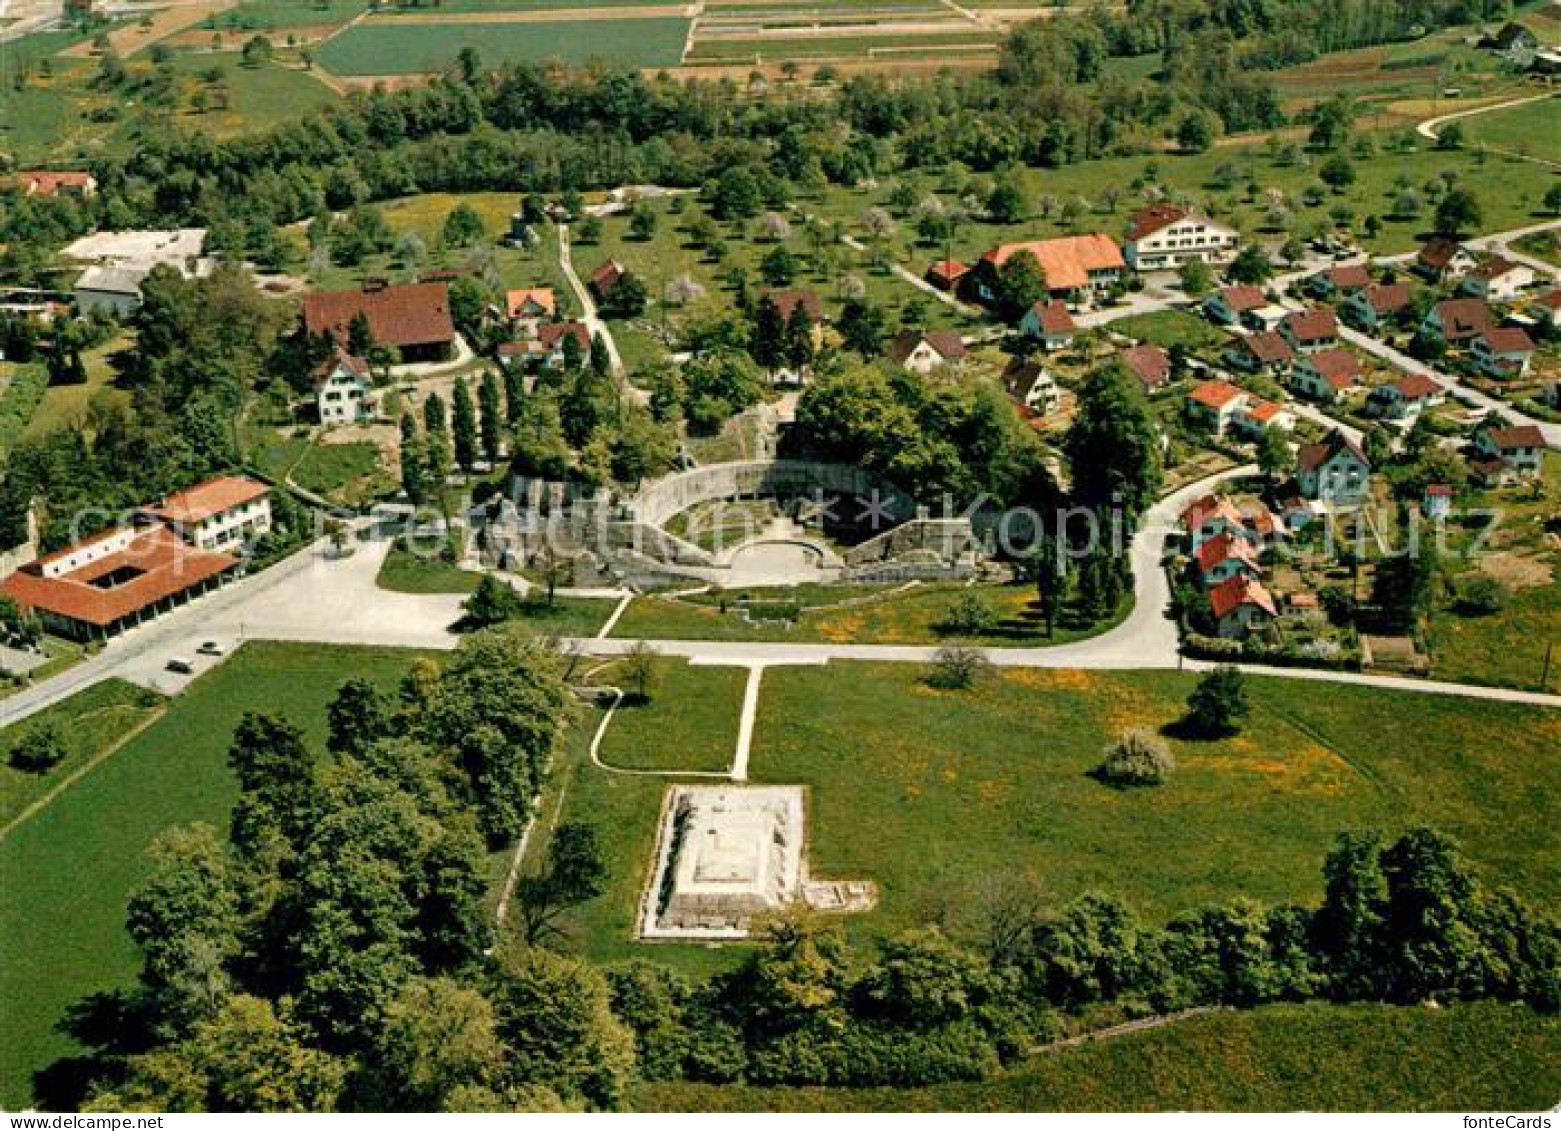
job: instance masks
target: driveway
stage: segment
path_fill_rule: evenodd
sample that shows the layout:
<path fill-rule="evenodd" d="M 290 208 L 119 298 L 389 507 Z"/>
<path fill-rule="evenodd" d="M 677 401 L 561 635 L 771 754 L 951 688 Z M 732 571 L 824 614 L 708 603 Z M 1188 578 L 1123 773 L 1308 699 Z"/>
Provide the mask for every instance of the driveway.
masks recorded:
<path fill-rule="evenodd" d="M 601 319 L 593 297 L 590 291 L 577 274 L 572 257 L 572 247 L 568 224 L 557 224 L 560 266 L 581 308 L 581 320 L 593 338 L 599 335 L 606 345 L 612 372 L 615 376 L 622 375 L 625 369 L 615 341 L 607 324 Z"/>

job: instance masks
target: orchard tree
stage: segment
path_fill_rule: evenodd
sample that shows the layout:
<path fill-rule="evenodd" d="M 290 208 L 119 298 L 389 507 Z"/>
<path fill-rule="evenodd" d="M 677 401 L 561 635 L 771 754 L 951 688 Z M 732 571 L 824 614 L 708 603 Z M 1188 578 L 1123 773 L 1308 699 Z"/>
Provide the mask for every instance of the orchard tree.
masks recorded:
<path fill-rule="evenodd" d="M 1189 696 L 1186 723 L 1193 733 L 1209 738 L 1222 737 L 1236 732 L 1240 722 L 1250 711 L 1244 677 L 1239 669 L 1230 665 L 1221 665 L 1204 676 Z"/>

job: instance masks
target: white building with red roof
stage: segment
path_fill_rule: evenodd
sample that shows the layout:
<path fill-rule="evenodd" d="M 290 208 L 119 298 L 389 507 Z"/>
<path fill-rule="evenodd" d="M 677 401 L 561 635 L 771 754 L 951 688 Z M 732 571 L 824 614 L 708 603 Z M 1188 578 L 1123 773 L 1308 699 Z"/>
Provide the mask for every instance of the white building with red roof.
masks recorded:
<path fill-rule="evenodd" d="M 1277 617 L 1278 613 L 1272 597 L 1259 580 L 1243 576 L 1234 576 L 1209 591 L 1210 610 L 1216 623 L 1219 637 L 1230 639 L 1244 639 L 1254 633 L 1265 630 Z"/>
<path fill-rule="evenodd" d="M 1543 454 L 1547 446 L 1541 429 L 1534 425 L 1483 427 L 1476 433 L 1474 447 L 1478 457 L 1484 457 L 1476 462 L 1476 469 L 1486 481 L 1505 483 L 1517 479 L 1533 478 L 1541 474 Z"/>
<path fill-rule="evenodd" d="M 1203 304 L 1204 312 L 1215 321 L 1228 325 L 1235 325 L 1247 312 L 1256 310 L 1268 305 L 1267 295 L 1261 287 L 1254 285 L 1234 285 L 1220 288 L 1206 298 Z"/>
<path fill-rule="evenodd" d="M 1527 375 L 1535 348 L 1534 343 L 1525 330 L 1519 327 L 1500 327 L 1486 330 L 1474 338 L 1469 355 L 1481 372 L 1497 378 L 1514 379 Z"/>
<path fill-rule="evenodd" d="M 1053 299 L 1036 302 L 1021 318 L 1018 328 L 1022 334 L 1039 342 L 1044 350 L 1064 349 L 1072 342 L 1078 326 L 1063 301 Z"/>
<path fill-rule="evenodd" d="M 1234 229 L 1175 205 L 1157 204 L 1140 210 L 1131 217 L 1122 246 L 1127 263 L 1137 270 L 1176 269 L 1189 262 L 1219 263 L 1233 257 L 1240 244 L 1240 234 Z"/>
<path fill-rule="evenodd" d="M 1234 577 L 1259 578 L 1261 571 L 1256 551 L 1249 539 L 1226 531 L 1202 543 L 1192 556 L 1204 588 L 1212 588 Z"/>
<path fill-rule="evenodd" d="M 1212 380 L 1198 385 L 1186 394 L 1186 411 L 1189 418 L 1208 427 L 1217 436 L 1223 435 L 1247 403 L 1249 397 L 1240 387 L 1226 381 Z"/>
<path fill-rule="evenodd" d="M 1341 347 L 1334 347 L 1301 357 L 1290 371 L 1290 387 L 1297 394 L 1322 403 L 1334 403 L 1344 394 L 1355 388 L 1361 377 L 1361 368 L 1358 360 L 1352 352 Z"/>
<path fill-rule="evenodd" d="M 985 253 L 965 276 L 963 285 L 967 293 L 987 304 L 995 304 L 1000 294 L 999 272 L 1009 259 L 1022 252 L 1034 256 L 1044 274 L 1048 290 L 1053 297 L 1077 301 L 1114 284 L 1127 268 L 1121 249 L 1111 237 L 1099 233 L 1000 245 Z"/>
<path fill-rule="evenodd" d="M 159 503 L 141 509 L 139 516 L 142 521 L 165 525 L 191 546 L 208 551 L 237 549 L 272 528 L 270 486 L 246 476 L 220 476 L 172 494 Z"/>
<path fill-rule="evenodd" d="M 1412 420 L 1426 409 L 1442 402 L 1445 398 L 1445 391 L 1435 380 L 1423 374 L 1407 374 L 1396 382 L 1373 389 L 1367 401 L 1366 410 L 1368 415 L 1399 421 Z"/>
<path fill-rule="evenodd" d="M 1491 255 L 1465 274 L 1460 287 L 1463 292 L 1491 301 L 1511 300 L 1536 282 L 1537 276 L 1533 268 L 1525 264 L 1512 261 L 1498 255 Z"/>
<path fill-rule="evenodd" d="M 317 368 L 313 376 L 319 422 L 327 428 L 359 423 L 371 414 L 375 389 L 370 368 L 366 361 L 339 347 L 334 354 Z"/>

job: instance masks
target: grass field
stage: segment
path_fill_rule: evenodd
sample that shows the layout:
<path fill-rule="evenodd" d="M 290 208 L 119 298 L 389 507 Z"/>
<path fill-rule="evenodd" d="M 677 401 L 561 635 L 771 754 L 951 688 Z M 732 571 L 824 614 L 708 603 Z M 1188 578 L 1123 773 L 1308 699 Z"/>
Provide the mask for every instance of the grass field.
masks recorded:
<path fill-rule="evenodd" d="M 1118 792 L 1088 777 L 1109 738 L 1130 725 L 1164 725 L 1179 717 L 1195 679 L 1183 674 L 1007 670 L 972 693 L 943 693 L 926 686 L 916 665 L 835 664 L 771 669 L 764 676 L 750 765 L 751 780 L 808 787 L 809 868 L 819 876 L 875 879 L 883 896 L 877 910 L 848 920 L 854 935 L 869 936 L 939 920 L 959 923 L 967 898 L 995 875 L 1028 874 L 1058 903 L 1091 889 L 1118 892 L 1152 921 L 1241 894 L 1267 902 L 1319 900 L 1323 858 L 1339 830 L 1430 823 L 1453 834 L 1482 872 L 1544 907 L 1561 895 L 1561 839 L 1556 830 L 1561 773 L 1551 752 L 1561 741 L 1561 712 L 1376 689 L 1251 680 L 1254 710 L 1242 734 L 1216 743 L 1171 741 L 1180 766 L 1168 785 L 1151 791 Z M 580 760 L 567 779 L 564 816 L 589 821 L 603 833 L 614 868 L 608 893 L 587 905 L 574 923 L 580 947 L 601 960 L 649 955 L 695 971 L 736 962 L 742 949 L 634 944 L 632 920 L 651 860 L 664 779 L 609 775 Z M 726 697 L 735 709 L 738 691 L 707 669 L 688 669 L 687 700 Z"/>
<path fill-rule="evenodd" d="M 950 30 L 917 34 L 886 32 L 882 35 L 805 36 L 789 38 L 775 35 L 749 39 L 727 37 L 696 39 L 687 56 L 687 63 L 766 62 L 773 63 L 789 60 L 879 58 L 961 49 L 995 51 L 999 37 L 992 33 L 984 33 L 958 21 L 949 21 Z"/>
<path fill-rule="evenodd" d="M 71 1039 L 53 1029 L 67 1007 L 87 994 L 123 986 L 133 979 L 139 958 L 123 928 L 125 898 L 143 874 L 143 852 L 158 834 L 172 825 L 202 820 L 224 828 L 237 788 L 224 760 L 232 731 L 246 710 L 283 711 L 323 747 L 326 705 L 341 683 L 352 677 L 369 678 L 390 688 L 418 654 L 399 650 L 250 643 L 170 703 L 166 714 L 0 842 L 0 952 L 10 956 L 0 967 L 0 1015 L 7 1019 L 0 1041 L 0 1103 L 13 1110 L 30 1102 L 30 1074 L 75 1051 Z"/>
<path fill-rule="evenodd" d="M 394 493 L 399 485 L 383 468 L 379 447 L 372 442 L 328 443 L 317 441 L 308 447 L 291 469 L 292 480 L 305 489 L 343 503 L 359 504 Z"/>
<path fill-rule="evenodd" d="M 1440 1010 L 1375 1006 L 1286 1005 L 1192 1018 L 1160 1029 L 1036 1056 L 995 1080 L 918 1089 L 779 1089 L 679 1084 L 647 1085 L 634 1090 L 629 1103 L 639 1111 L 1289 1111 L 1387 1111 L 1540 1110 L 1550 1107 L 1561 1085 L 1561 1023 L 1518 1006 L 1479 1002 Z"/>
<path fill-rule="evenodd" d="M 1229 340 L 1227 335 L 1214 327 L 1205 319 L 1182 310 L 1167 310 L 1147 314 L 1133 315 L 1110 323 L 1111 331 L 1169 350 L 1180 345 L 1193 352 L 1223 347 Z"/>
<path fill-rule="evenodd" d="M 87 378 L 82 384 L 51 384 L 33 415 L 25 434 L 30 437 L 43 435 L 59 427 L 73 425 L 83 414 L 92 400 L 104 392 L 118 400 L 128 402 L 130 393 L 115 386 L 117 373 L 112 364 L 113 355 L 130 345 L 131 339 L 124 335 L 82 356 Z"/>
<path fill-rule="evenodd" d="M 1513 108 L 1474 115 L 1461 121 L 1466 138 L 1472 141 L 1561 163 L 1561 100 L 1553 97 L 1547 100 Z"/>
<path fill-rule="evenodd" d="M 481 579 L 481 574 L 460 568 L 447 562 L 413 553 L 398 544 L 392 546 L 376 578 L 376 584 L 381 588 L 395 592 L 418 594 L 441 593 L 468 594 L 475 590 Z"/>
<path fill-rule="evenodd" d="M 966 587 L 956 583 L 924 585 L 902 591 L 858 594 L 850 587 L 824 588 L 821 593 L 780 589 L 752 593 L 751 619 L 744 618 L 739 593 L 715 593 L 690 600 L 643 596 L 635 599 L 614 627 L 612 635 L 619 638 L 741 640 L 844 643 L 931 644 L 949 638 L 940 626 Z M 978 590 L 999 617 L 994 629 L 970 638 L 991 646 L 1031 646 L 1066 643 L 1103 632 L 1113 621 L 1080 629 L 1061 621 L 1050 638 L 1035 604 L 1035 591 L 1027 584 L 982 587 Z M 867 598 L 855 603 L 840 603 L 860 595 Z"/>
<path fill-rule="evenodd" d="M 153 692 L 119 680 L 110 680 L 93 686 L 17 726 L 0 731 L 0 829 L 8 825 L 27 809 L 98 755 L 124 739 L 127 734 L 159 711 L 163 698 Z M 65 759 L 45 773 L 24 772 L 9 765 L 10 754 L 25 734 L 37 726 L 56 726 L 68 751 Z"/>
<path fill-rule="evenodd" d="M 618 708 L 603 739 L 599 755 L 609 765 L 623 769 L 708 772 L 730 769 L 737 741 L 739 707 L 747 669 L 727 667 L 695 667 L 680 659 L 664 658 L 656 662 L 658 685 L 648 703 L 628 702 Z M 593 681 L 622 687 L 621 665 L 614 664 L 598 672 Z"/>
<path fill-rule="evenodd" d="M 381 75 L 436 72 L 449 65 L 463 48 L 475 49 L 486 64 L 565 62 L 578 65 L 594 60 L 640 67 L 675 65 L 680 60 L 689 22 L 679 18 L 521 23 L 398 24 L 372 23 L 357 24 L 323 44 L 317 55 L 321 66 L 338 75 Z"/>

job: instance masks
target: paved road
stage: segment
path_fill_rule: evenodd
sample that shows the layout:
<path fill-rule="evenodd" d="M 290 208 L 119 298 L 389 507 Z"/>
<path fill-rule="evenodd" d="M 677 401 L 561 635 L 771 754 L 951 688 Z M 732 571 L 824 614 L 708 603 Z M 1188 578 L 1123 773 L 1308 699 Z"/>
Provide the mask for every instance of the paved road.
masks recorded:
<path fill-rule="evenodd" d="M 1439 128 L 1445 124 L 1483 114 L 1545 100 L 1556 96 L 1554 92 L 1547 92 L 1453 112 L 1421 121 L 1416 127 L 1417 134 L 1434 141 L 1439 139 Z M 1487 150 L 1504 155 L 1541 164 L 1551 168 L 1561 168 L 1561 163 L 1551 160 L 1503 148 L 1486 145 Z"/>

